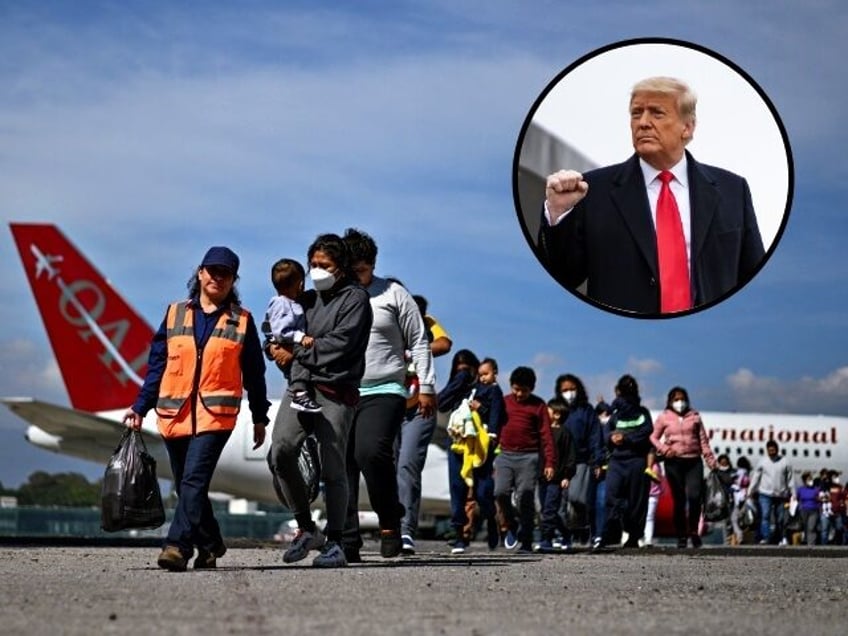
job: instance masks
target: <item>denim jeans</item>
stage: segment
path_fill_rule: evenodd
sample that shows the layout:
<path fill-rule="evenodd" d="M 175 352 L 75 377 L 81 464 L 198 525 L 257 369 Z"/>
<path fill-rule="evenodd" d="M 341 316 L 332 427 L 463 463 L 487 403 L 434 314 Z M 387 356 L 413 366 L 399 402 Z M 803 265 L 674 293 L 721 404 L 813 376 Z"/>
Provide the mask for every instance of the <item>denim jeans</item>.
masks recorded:
<path fill-rule="evenodd" d="M 467 500 L 472 499 L 476 501 L 479 507 L 481 519 L 486 521 L 493 531 L 496 525 L 495 515 L 493 466 L 496 456 L 491 448 L 483 465 L 472 470 L 473 484 L 473 492 L 469 492 L 469 487 L 463 479 L 460 473 L 463 462 L 462 454 L 449 450 L 447 454 L 448 476 L 451 510 L 451 525 L 460 537 L 461 532 L 469 522 L 466 505 Z"/>
<path fill-rule="evenodd" d="M 208 493 L 215 468 L 222 452 L 230 436 L 231 431 L 224 431 L 163 440 L 169 455 L 170 464 L 178 497 L 178 501 L 165 543 L 177 547 L 187 558 L 192 555 L 195 547 L 211 551 L 223 543 L 219 526 L 214 516 Z"/>
<path fill-rule="evenodd" d="M 760 540 L 768 542 L 778 542 L 783 538 L 784 518 L 785 507 L 784 509 L 785 498 L 777 497 L 760 493 L 758 497 L 760 513 Z M 774 516 L 774 524 L 771 523 L 772 513 Z"/>
<path fill-rule="evenodd" d="M 566 529 L 563 519 L 560 515 L 560 506 L 563 496 L 563 492 L 559 480 L 552 482 L 540 478 L 538 486 L 538 496 L 541 509 L 541 538 L 544 540 L 553 540 L 557 532 L 565 537 Z"/>
<path fill-rule="evenodd" d="M 606 481 L 605 475 L 596 481 L 595 494 L 595 502 L 594 527 L 592 531 L 593 537 L 603 537 L 606 529 L 606 508 L 605 504 L 606 496 Z"/>
<path fill-rule="evenodd" d="M 401 522 L 401 534 L 415 538 L 417 532 L 422 488 L 422 472 L 426 460 L 428 448 L 436 425 L 435 413 L 429 418 L 422 417 L 416 408 L 408 410 L 400 431 L 397 454 L 397 477 L 399 501 L 406 509 Z"/>

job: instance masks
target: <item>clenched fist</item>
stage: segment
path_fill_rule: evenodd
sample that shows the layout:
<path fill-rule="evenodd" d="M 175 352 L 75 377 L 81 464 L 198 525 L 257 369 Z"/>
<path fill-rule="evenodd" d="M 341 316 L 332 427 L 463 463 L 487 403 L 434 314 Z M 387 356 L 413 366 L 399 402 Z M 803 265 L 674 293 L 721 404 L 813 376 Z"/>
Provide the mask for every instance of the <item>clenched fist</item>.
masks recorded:
<path fill-rule="evenodd" d="M 562 215 L 573 207 L 586 196 L 589 187 L 582 174 L 574 170 L 561 170 L 547 177 L 546 186 L 546 198 L 547 208 L 551 216 L 551 220 L 554 224 Z"/>

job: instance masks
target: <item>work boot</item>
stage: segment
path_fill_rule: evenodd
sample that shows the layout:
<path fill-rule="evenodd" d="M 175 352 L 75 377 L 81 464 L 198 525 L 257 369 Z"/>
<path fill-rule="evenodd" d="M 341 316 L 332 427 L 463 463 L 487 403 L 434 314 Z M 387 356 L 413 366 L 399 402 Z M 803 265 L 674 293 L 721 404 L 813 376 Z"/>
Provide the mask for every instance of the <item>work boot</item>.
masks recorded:
<path fill-rule="evenodd" d="M 216 568 L 216 564 L 217 558 L 223 557 L 227 550 L 226 546 L 223 543 L 209 551 L 204 549 L 198 548 L 198 554 L 194 561 L 193 565 L 194 569 L 211 569 Z"/>
<path fill-rule="evenodd" d="M 160 568 L 171 571 L 180 572 L 186 571 L 187 567 L 187 559 L 178 547 L 170 545 L 166 545 L 163 549 L 158 558 L 157 563 Z"/>

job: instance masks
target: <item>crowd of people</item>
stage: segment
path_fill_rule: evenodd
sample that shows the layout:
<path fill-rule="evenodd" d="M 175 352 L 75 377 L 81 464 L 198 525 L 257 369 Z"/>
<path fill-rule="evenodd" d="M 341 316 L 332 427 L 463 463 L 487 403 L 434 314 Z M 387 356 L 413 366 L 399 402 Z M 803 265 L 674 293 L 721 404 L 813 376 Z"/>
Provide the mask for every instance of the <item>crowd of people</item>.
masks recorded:
<path fill-rule="evenodd" d="M 171 304 L 152 342 L 144 386 L 124 418 L 127 426 L 139 429 L 145 414 L 153 408 L 168 452 L 179 501 L 157 564 L 164 569 L 183 572 L 194 555 L 194 568 L 212 568 L 227 551 L 207 495 L 216 465 L 233 429 L 245 390 L 252 417 L 255 449 L 264 444 L 269 406 L 264 376 L 266 357 L 282 371 L 289 385 L 276 416 L 267 459 L 272 483 L 281 503 L 293 513 L 298 528 L 282 559 L 287 563 L 299 562 L 316 550 L 312 566 L 334 568 L 361 561 L 358 513 L 360 475 L 364 478 L 370 503 L 379 520 L 380 554 L 386 558 L 414 554 L 421 495 L 421 478 L 427 450 L 437 430 L 444 430 L 451 504 L 451 552 L 462 555 L 483 530 L 488 548 L 524 551 L 569 551 L 578 540 L 598 551 L 619 543 L 628 549 L 653 545 L 656 509 L 664 486 L 671 492 L 677 547 L 700 547 L 705 463 L 718 477 L 728 501 L 727 541 L 739 544 L 752 529 L 758 542 L 846 543 L 846 495 L 835 470 L 805 475 L 796 489 L 792 469 L 774 441 L 767 443 L 767 456 L 753 469 L 743 456 L 734 469 L 726 456 L 713 456 L 706 428 L 683 386 L 669 390 L 665 408 L 655 421 L 642 402 L 636 378 L 624 374 L 615 385 L 613 402 L 590 403 L 584 383 L 573 372 L 557 376 L 550 400 L 537 396 L 535 370 L 522 365 L 510 371 L 506 395 L 498 384 L 498 361 L 463 348 L 454 353 L 445 386 L 437 393 L 434 358 L 452 351 L 451 337 L 428 311 L 425 297 L 412 295 L 399 280 L 375 275 L 378 247 L 370 235 L 350 227 L 344 235 L 320 234 L 306 250 L 312 289 L 304 290 L 307 270 L 294 259 L 281 259 L 271 267 L 274 291 L 261 324 L 262 340 L 251 312 L 241 305 L 236 288 L 239 257 L 223 245 L 210 248 L 188 282 L 189 299 Z M 315 489 L 301 468 L 307 437 L 316 440 L 326 508 L 326 525 L 319 529 L 310 512 Z"/>

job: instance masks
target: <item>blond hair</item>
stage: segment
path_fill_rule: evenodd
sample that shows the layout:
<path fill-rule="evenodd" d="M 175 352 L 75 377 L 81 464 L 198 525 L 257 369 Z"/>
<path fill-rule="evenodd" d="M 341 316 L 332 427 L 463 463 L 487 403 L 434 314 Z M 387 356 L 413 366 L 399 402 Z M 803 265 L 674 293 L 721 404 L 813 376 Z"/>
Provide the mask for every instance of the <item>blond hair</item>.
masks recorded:
<path fill-rule="evenodd" d="M 697 97 L 686 83 L 676 78 L 663 76 L 645 78 L 635 84 L 631 92 L 631 100 L 638 93 L 647 92 L 669 94 L 675 96 L 680 117 L 694 124 L 696 119 L 696 111 Z"/>

